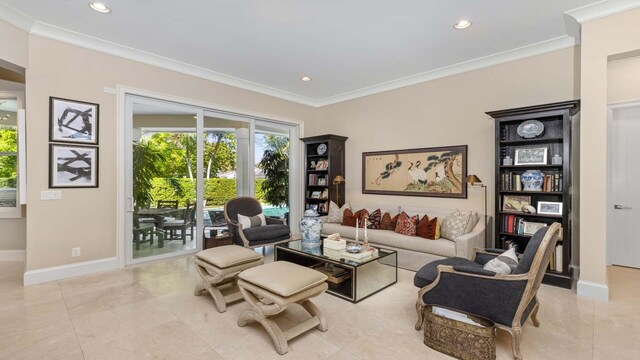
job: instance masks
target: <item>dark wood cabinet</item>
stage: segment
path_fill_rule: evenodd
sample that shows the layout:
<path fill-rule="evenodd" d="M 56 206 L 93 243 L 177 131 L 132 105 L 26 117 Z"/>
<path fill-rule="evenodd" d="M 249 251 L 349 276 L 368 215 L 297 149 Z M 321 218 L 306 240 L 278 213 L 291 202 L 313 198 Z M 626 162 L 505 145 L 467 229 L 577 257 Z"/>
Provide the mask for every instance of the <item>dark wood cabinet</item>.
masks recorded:
<path fill-rule="evenodd" d="M 333 181 L 338 176 L 344 177 L 345 173 L 345 145 L 347 137 L 330 134 L 303 138 L 300 140 L 304 143 L 305 157 L 304 155 L 305 177 L 305 204 L 304 209 L 314 208 L 321 215 L 325 215 L 328 213 L 329 201 L 333 201 L 340 206 L 344 203 L 345 199 L 344 181 L 336 186 Z"/>
<path fill-rule="evenodd" d="M 516 247 L 519 252 L 523 251 L 531 237 L 530 232 L 524 232 L 525 225 L 534 230 L 536 226 L 558 222 L 562 224 L 561 239 L 544 278 L 544 283 L 569 288 L 573 285 L 573 269 L 577 264 L 577 241 L 572 232 L 573 219 L 578 209 L 573 209 L 572 198 L 573 180 L 578 168 L 572 156 L 572 130 L 578 125 L 580 104 L 579 100 L 512 109 L 488 112 L 495 120 L 495 247 L 502 248 Z M 527 191 L 521 183 L 522 175 L 529 170 L 541 172 L 544 176 L 541 191 Z M 518 134 L 518 127 L 528 120 L 536 120 L 544 126 L 544 130 L 540 135 L 530 138 L 524 138 Z M 520 161 L 537 163 L 521 165 L 516 160 L 516 150 L 522 155 L 529 151 L 539 154 L 541 149 L 546 149 L 546 161 L 542 163 L 521 157 Z M 524 199 L 530 199 L 530 205 L 536 209 L 536 213 L 526 213 L 510 207 L 509 201 L 518 201 L 518 195 Z M 557 214 L 538 213 L 538 205 L 542 202 L 552 203 L 551 208 L 562 206 L 562 210 Z M 503 163 L 507 155 L 514 161 L 510 164 Z M 553 156 L 562 160 L 560 164 L 552 162 Z"/>

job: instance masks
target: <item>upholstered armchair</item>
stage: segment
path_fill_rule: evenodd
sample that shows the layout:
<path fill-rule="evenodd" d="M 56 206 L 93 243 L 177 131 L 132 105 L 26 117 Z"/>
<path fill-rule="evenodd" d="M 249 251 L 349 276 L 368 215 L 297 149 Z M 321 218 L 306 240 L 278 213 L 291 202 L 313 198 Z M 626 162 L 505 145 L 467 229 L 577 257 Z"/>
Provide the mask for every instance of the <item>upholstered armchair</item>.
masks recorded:
<path fill-rule="evenodd" d="M 263 247 L 267 245 L 275 244 L 285 242 L 291 240 L 291 233 L 289 227 L 284 219 L 274 218 L 265 216 L 266 221 L 266 225 L 246 228 L 238 221 L 238 214 L 250 217 L 263 213 L 262 206 L 255 198 L 249 197 L 237 197 L 228 201 L 224 207 L 224 216 L 233 239 L 234 244 L 250 248 Z"/>
<path fill-rule="evenodd" d="M 421 329 L 423 324 L 422 308 L 425 304 L 438 305 L 478 315 L 491 320 L 500 328 L 509 332 L 512 338 L 512 349 L 515 359 L 521 359 L 520 346 L 522 327 L 530 316 L 534 327 L 540 325 L 536 316 L 540 305 L 536 295 L 557 242 L 560 231 L 560 224 L 554 222 L 551 226 L 540 229 L 531 237 L 518 265 L 511 274 L 499 274 L 483 269 L 483 265 L 504 251 L 496 249 L 488 250 L 475 249 L 474 261 L 462 258 L 451 258 L 435 261 L 426 265 L 415 275 L 414 284 L 420 288 L 416 305 L 418 316 L 416 330 Z"/>

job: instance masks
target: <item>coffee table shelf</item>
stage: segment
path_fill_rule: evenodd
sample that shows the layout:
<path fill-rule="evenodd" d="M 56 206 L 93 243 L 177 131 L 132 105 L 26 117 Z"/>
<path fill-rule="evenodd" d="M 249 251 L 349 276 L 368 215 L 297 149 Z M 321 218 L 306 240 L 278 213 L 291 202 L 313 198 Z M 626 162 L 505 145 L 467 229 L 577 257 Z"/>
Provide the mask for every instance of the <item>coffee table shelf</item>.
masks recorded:
<path fill-rule="evenodd" d="M 324 250 L 322 246 L 308 248 L 303 246 L 300 240 L 275 245 L 274 261 L 288 261 L 300 265 L 310 267 L 340 268 L 345 270 L 347 274 L 341 277 L 340 282 L 332 281 L 327 281 L 329 287 L 327 292 L 343 299 L 356 303 L 396 283 L 397 279 L 397 252 L 392 250 L 380 248 L 377 255 L 358 261 L 342 257 L 338 251 Z"/>

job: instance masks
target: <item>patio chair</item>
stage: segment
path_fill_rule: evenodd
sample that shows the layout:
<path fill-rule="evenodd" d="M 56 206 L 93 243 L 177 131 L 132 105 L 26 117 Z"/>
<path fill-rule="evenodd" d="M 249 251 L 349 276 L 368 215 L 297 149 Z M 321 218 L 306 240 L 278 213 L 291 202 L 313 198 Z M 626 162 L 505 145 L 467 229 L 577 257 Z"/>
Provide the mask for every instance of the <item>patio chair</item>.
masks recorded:
<path fill-rule="evenodd" d="M 231 234 L 233 238 L 234 244 L 248 248 L 252 248 L 263 247 L 263 252 L 265 246 L 286 242 L 291 240 L 291 234 L 290 229 L 285 220 L 265 216 L 266 221 L 266 225 L 247 228 L 243 228 L 243 225 L 238 222 L 238 214 L 250 217 L 263 213 L 262 205 L 254 198 L 250 197 L 237 197 L 227 201 L 224 207 L 224 216 Z"/>
<path fill-rule="evenodd" d="M 520 346 L 523 325 L 529 317 L 537 328 L 540 324 L 536 316 L 540 305 L 537 293 L 552 255 L 555 250 L 561 227 L 560 223 L 554 223 L 550 226 L 540 229 L 531 237 L 517 266 L 511 274 L 501 274 L 482 269 L 484 265 L 504 251 L 496 249 L 474 249 L 475 255 L 473 261 L 463 258 L 450 258 L 431 262 L 417 272 L 413 283 L 420 288 L 416 305 L 418 316 L 415 330 L 421 330 L 424 321 L 422 311 L 426 304 L 445 307 L 477 315 L 493 321 L 501 329 L 509 332 L 512 338 L 512 351 L 515 359 L 521 359 Z"/>
<path fill-rule="evenodd" d="M 160 231 L 155 230 L 155 224 L 147 222 L 142 222 L 137 213 L 133 213 L 133 239 L 135 246 L 135 250 L 140 250 L 140 244 L 148 242 L 153 246 L 154 239 L 154 235 L 158 235 L 158 247 L 161 248 L 164 246 L 164 234 Z M 149 237 L 147 240 L 147 236 Z"/>
<path fill-rule="evenodd" d="M 186 244 L 187 229 L 190 229 L 190 236 L 192 241 L 194 238 L 194 231 L 195 209 L 195 205 L 191 204 L 188 204 L 184 212 L 184 215 L 182 219 L 169 219 L 165 218 L 162 224 L 160 225 L 163 230 L 168 231 L 170 235 L 166 240 L 175 240 L 175 234 L 179 229 L 183 244 Z"/>

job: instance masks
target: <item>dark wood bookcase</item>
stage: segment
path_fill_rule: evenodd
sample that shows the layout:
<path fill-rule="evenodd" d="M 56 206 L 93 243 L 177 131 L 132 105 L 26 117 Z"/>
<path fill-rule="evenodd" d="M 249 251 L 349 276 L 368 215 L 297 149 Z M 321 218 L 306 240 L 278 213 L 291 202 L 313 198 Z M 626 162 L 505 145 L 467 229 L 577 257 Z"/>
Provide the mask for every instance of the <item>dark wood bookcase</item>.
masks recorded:
<path fill-rule="evenodd" d="M 305 202 L 304 211 L 314 206 L 320 215 L 327 215 L 328 211 L 329 201 L 333 201 L 340 206 L 345 202 L 345 184 L 341 183 L 338 187 L 338 192 L 336 192 L 336 186 L 333 181 L 337 175 L 345 177 L 345 145 L 347 137 L 330 134 L 324 135 L 302 138 L 304 145 L 305 154 L 304 158 L 305 174 Z M 320 154 L 317 149 L 322 145 L 326 146 L 326 151 Z M 326 169 L 324 165 L 319 166 L 318 164 L 326 164 Z M 320 196 L 312 196 L 315 194 L 320 194 Z"/>
<path fill-rule="evenodd" d="M 550 224 L 554 222 L 562 223 L 561 246 L 561 267 L 548 268 L 543 281 L 548 284 L 567 288 L 571 288 L 573 281 L 573 269 L 577 264 L 577 239 L 572 237 L 572 225 L 575 212 L 572 206 L 572 178 L 578 167 L 572 160 L 572 130 L 578 122 L 580 104 L 579 100 L 497 111 L 487 112 L 495 121 L 495 248 L 506 248 L 516 246 L 518 252 L 523 251 L 531 236 L 509 227 L 510 222 L 514 222 L 516 217 L 526 222 Z M 505 195 L 523 195 L 531 198 L 531 205 L 537 210 L 538 201 L 562 202 L 562 215 L 535 214 L 504 210 L 503 205 Z M 523 191 L 514 183 L 526 170 L 538 170 L 550 177 L 552 187 L 545 191 Z M 517 149 L 547 148 L 547 164 L 537 165 L 515 165 L 515 153 Z M 518 126 L 528 120 L 539 120 L 544 126 L 544 132 L 538 137 L 526 139 L 518 135 L 517 130 Z M 551 159 L 556 154 L 562 158 L 562 165 L 553 165 Z M 504 165 L 503 160 L 507 155 L 513 159 L 512 165 Z M 554 257 L 554 264 L 558 264 Z"/>

